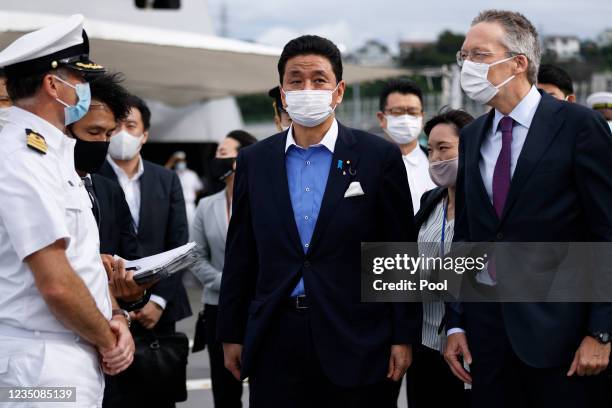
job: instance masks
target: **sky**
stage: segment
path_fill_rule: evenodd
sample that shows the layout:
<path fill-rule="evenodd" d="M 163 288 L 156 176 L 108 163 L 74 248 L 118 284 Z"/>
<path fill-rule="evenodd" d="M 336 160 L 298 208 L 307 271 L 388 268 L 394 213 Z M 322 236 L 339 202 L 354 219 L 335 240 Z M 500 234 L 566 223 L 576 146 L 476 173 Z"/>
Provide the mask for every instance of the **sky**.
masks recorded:
<path fill-rule="evenodd" d="M 612 28 L 612 0 L 453 0 L 299 0 L 208 0 L 209 11 L 218 33 L 222 6 L 224 2 L 227 12 L 227 35 L 232 38 L 252 40 L 281 47 L 290 39 L 303 34 L 316 34 L 325 36 L 349 51 L 361 45 L 368 39 L 378 39 L 396 51 L 398 40 L 434 40 L 438 33 L 446 29 L 465 33 L 469 27 L 470 22 L 481 10 L 493 8 L 519 11 L 529 18 L 542 35 L 575 35 L 582 39 L 594 38 L 606 28 Z"/>

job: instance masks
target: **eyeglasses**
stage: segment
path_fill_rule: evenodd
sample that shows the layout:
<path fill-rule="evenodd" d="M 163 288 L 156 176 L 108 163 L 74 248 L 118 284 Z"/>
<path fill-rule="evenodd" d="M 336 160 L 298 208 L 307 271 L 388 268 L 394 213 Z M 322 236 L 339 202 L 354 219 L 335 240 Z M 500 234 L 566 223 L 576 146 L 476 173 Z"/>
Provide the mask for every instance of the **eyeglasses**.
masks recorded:
<path fill-rule="evenodd" d="M 465 60 L 469 60 L 476 63 L 483 63 L 487 57 L 493 56 L 497 54 L 492 52 L 487 52 L 475 50 L 467 51 L 459 50 L 456 54 L 456 61 L 459 67 L 462 67 Z M 508 51 L 507 50 L 504 54 L 508 56 L 514 56 L 519 55 L 519 53 Z"/>
<path fill-rule="evenodd" d="M 385 108 L 384 113 L 392 116 L 400 116 L 405 115 L 418 116 L 422 114 L 422 110 L 414 108 L 406 107 L 393 107 L 395 108 L 386 109 Z"/>

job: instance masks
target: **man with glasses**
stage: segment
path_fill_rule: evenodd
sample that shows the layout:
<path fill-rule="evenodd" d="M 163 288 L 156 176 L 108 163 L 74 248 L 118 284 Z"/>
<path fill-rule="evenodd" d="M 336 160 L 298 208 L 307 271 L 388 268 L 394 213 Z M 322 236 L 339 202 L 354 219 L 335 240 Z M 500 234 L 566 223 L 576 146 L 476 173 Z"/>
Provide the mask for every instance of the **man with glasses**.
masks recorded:
<path fill-rule="evenodd" d="M 398 145 L 402 154 L 408 177 L 412 200 L 414 213 L 418 212 L 420 205 L 420 199 L 423 193 L 436 187 L 429 175 L 429 164 L 425 150 L 420 148 L 418 138 L 422 131 L 423 125 L 423 93 L 419 86 L 412 81 L 404 79 L 395 79 L 386 83 L 380 97 L 380 110 L 377 114 L 377 118 L 383 131 L 389 140 Z"/>
<path fill-rule="evenodd" d="M 538 67 L 541 54 L 537 31 L 524 16 L 516 12 L 490 10 L 481 12 L 474 20 L 459 54 L 462 88 L 469 97 L 493 109 L 462 129 L 456 195 L 454 242 L 570 242 L 581 241 L 610 242 L 612 238 L 612 136 L 606 122 L 593 111 L 579 105 L 562 102 L 536 89 Z M 472 385 L 472 407 L 592 407 L 600 393 L 601 373 L 608 364 L 612 326 L 612 306 L 608 303 L 517 303 L 464 303 L 447 305 L 446 323 L 448 337 L 445 358 L 456 376 Z M 556 267 L 525 268 L 523 259 L 513 259 L 511 264 L 489 261 L 486 269 L 476 275 L 476 289 L 482 293 L 500 293 L 498 283 L 506 285 L 520 273 L 527 286 L 544 276 L 552 282 L 556 277 Z M 469 364 L 470 372 L 464 369 L 463 362 Z"/>

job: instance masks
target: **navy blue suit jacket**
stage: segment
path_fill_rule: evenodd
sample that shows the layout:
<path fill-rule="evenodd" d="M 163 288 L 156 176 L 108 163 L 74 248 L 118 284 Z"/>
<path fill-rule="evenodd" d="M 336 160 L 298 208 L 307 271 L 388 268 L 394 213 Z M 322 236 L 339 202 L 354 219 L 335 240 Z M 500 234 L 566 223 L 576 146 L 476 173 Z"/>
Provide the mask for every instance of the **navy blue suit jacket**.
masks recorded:
<path fill-rule="evenodd" d="M 149 256 L 173 249 L 188 242 L 188 230 L 185 204 L 182 190 L 179 179 L 175 173 L 156 164 L 143 160 L 144 171 L 140 179 L 141 200 L 140 213 L 140 220 L 137 235 L 141 253 L 143 257 Z M 182 283 L 182 274 L 178 273 L 157 283 L 151 288 L 150 292 L 163 298 L 168 302 L 158 324 L 175 322 L 192 314 L 186 291 Z M 105 161 L 98 173 L 113 180 L 119 182 L 111 166 Z"/>
<path fill-rule="evenodd" d="M 421 304 L 360 303 L 360 242 L 416 241 L 410 193 L 405 168 L 398 148 L 379 137 L 339 125 L 339 132 L 320 212 L 308 253 L 304 254 L 295 222 L 288 187 L 285 163 L 286 131 L 241 150 L 237 162 L 233 200 L 233 211 L 228 233 L 225 264 L 221 287 L 218 322 L 218 337 L 222 342 L 243 344 L 241 376 L 247 377 L 261 343 L 281 303 L 287 299 L 300 278 L 304 277 L 305 291 L 309 300 L 312 340 L 319 359 L 328 377 L 338 385 L 353 386 L 378 382 L 386 378 L 391 344 L 412 344 L 421 341 Z M 366 194 L 362 196 L 343 198 L 350 181 L 359 181 Z M 347 170 L 348 161 L 357 174 L 351 175 Z M 343 161 L 345 173 L 337 167 L 338 159 Z"/>
<path fill-rule="evenodd" d="M 582 106 L 558 101 L 543 92 L 517 164 L 502 216 L 498 218 L 485 189 L 479 168 L 481 144 L 490 131 L 494 114 L 493 110 L 462 129 L 460 143 L 460 154 L 456 196 L 456 215 L 454 241 L 475 242 L 503 241 L 510 242 L 612 242 L 612 137 L 608 125 L 599 114 Z M 514 351 L 523 362 L 535 367 L 569 366 L 575 352 L 584 336 L 590 331 L 612 332 L 612 305 L 604 303 L 501 303 L 504 329 Z M 477 335 L 484 322 L 492 322 L 486 306 L 475 303 L 452 304 L 447 307 L 447 328 L 456 327 L 466 328 L 472 351 L 489 349 L 491 345 L 475 343 L 469 339 L 487 337 Z"/>

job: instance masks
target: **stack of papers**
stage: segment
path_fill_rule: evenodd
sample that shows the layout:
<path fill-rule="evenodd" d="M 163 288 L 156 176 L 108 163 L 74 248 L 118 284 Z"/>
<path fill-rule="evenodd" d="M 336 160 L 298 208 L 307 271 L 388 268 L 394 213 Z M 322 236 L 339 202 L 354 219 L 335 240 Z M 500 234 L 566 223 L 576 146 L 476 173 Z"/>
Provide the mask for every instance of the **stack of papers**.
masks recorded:
<path fill-rule="evenodd" d="M 167 278 L 173 274 L 190 267 L 198 261 L 199 257 L 196 250 L 196 242 L 191 242 L 175 249 L 151 256 L 131 261 L 125 261 L 125 268 L 129 271 L 134 271 L 134 280 L 139 284 L 145 284 Z"/>

